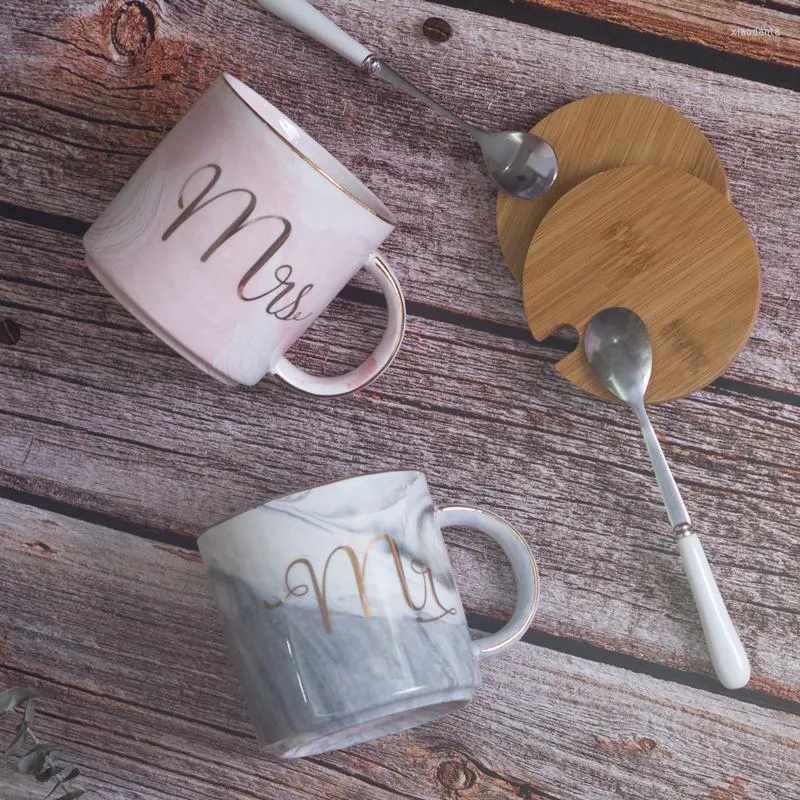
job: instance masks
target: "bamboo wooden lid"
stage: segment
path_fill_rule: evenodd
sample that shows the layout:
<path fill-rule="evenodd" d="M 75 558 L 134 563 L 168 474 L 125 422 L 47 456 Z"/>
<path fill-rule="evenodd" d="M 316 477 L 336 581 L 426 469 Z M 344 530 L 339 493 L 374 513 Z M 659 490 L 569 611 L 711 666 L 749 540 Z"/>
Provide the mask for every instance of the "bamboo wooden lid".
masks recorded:
<path fill-rule="evenodd" d="M 710 142 L 697 127 L 676 110 L 652 98 L 621 94 L 600 94 L 574 101 L 556 110 L 537 124 L 531 131 L 547 140 L 555 148 L 560 169 L 556 183 L 544 196 L 530 200 L 518 200 L 500 192 L 497 202 L 497 223 L 500 242 L 506 262 L 517 279 L 521 280 L 527 251 L 535 230 L 551 207 L 567 192 L 591 176 L 608 169 L 636 164 L 651 164 L 670 167 L 694 174 L 729 199 L 728 181 L 720 160 Z"/>
<path fill-rule="evenodd" d="M 607 307 L 626 306 L 637 312 L 648 326 L 653 343 L 654 365 L 647 401 L 661 402 L 691 394 L 722 374 L 743 346 L 755 322 L 760 300 L 760 268 L 756 248 L 747 226 L 723 194 L 688 173 L 658 166 L 644 165 L 612 169 L 588 179 L 562 197 L 539 225 L 527 254 L 522 285 L 526 313 L 533 336 L 540 341 L 567 324 L 574 326 L 581 336 L 592 315 Z M 581 344 L 556 366 L 561 375 L 588 392 L 607 399 L 612 397 L 594 378 Z"/>

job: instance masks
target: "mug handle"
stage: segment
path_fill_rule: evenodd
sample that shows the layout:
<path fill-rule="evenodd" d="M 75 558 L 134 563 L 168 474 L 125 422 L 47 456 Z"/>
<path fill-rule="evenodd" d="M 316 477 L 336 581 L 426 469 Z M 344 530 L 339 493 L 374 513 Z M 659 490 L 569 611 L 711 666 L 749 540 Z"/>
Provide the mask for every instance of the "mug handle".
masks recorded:
<path fill-rule="evenodd" d="M 436 508 L 436 519 L 440 527 L 468 527 L 485 534 L 497 542 L 512 565 L 515 577 L 517 593 L 516 604 L 510 620 L 499 631 L 473 642 L 473 652 L 478 659 L 494 656 L 523 636 L 530 626 L 537 609 L 539 597 L 539 577 L 537 565 L 529 547 L 519 532 L 499 517 L 489 512 L 466 506 L 452 505 Z"/>
<path fill-rule="evenodd" d="M 382 338 L 373 353 L 358 367 L 340 376 L 315 376 L 297 367 L 285 357 L 281 358 L 275 369 L 274 374 L 292 387 L 311 395 L 332 397 L 346 395 L 362 389 L 378 378 L 392 363 L 402 343 L 406 322 L 406 310 L 405 301 L 397 277 L 386 261 L 376 253 L 368 257 L 362 268 L 375 278 L 383 292 L 387 302 L 388 322 Z"/>

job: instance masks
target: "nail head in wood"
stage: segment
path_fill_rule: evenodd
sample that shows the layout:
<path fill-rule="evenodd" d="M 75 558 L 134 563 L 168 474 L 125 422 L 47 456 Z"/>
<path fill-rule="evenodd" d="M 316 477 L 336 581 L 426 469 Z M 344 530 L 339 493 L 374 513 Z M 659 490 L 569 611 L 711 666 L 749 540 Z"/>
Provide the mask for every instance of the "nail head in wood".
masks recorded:
<path fill-rule="evenodd" d="M 437 17 L 430 17 L 423 24 L 423 32 L 428 39 L 437 42 L 444 42 L 451 38 L 453 33 L 451 25 L 445 20 Z"/>

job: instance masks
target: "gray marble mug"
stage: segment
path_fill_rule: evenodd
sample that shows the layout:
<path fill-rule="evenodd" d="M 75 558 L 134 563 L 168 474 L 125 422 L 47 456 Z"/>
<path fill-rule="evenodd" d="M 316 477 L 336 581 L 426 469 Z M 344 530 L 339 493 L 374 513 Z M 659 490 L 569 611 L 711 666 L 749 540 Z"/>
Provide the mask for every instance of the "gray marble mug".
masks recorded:
<path fill-rule="evenodd" d="M 297 758 L 343 748 L 423 723 L 467 704 L 480 684 L 478 661 L 503 650 L 526 632 L 537 608 L 539 585 L 536 565 L 528 545 L 515 530 L 495 515 L 466 506 L 434 506 L 425 476 L 416 470 L 372 474 L 301 491 L 267 503 L 212 528 L 199 538 L 199 547 L 223 621 L 226 636 L 259 740 L 277 757 Z M 472 527 L 497 541 L 512 564 L 517 586 L 516 606 L 510 621 L 497 633 L 472 641 L 440 528 L 452 526 Z"/>

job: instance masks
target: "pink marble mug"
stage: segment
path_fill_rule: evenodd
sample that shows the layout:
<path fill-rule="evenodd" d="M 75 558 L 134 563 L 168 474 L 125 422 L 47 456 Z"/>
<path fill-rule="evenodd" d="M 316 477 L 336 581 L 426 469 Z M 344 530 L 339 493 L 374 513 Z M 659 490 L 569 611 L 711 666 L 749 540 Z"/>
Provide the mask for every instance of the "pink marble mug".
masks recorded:
<path fill-rule="evenodd" d="M 223 74 L 161 142 L 90 229 L 84 239 L 87 265 L 101 283 L 139 320 L 195 365 L 224 383 L 254 385 L 270 373 L 308 394 L 330 396 L 351 393 L 373 381 L 391 364 L 401 344 L 405 327 L 405 302 L 395 274 L 376 251 L 395 227 L 391 215 L 378 198 L 321 146 L 281 112 L 236 78 Z M 360 367 L 338 377 L 314 376 L 291 363 L 284 354 L 361 268 L 374 276 L 386 296 L 389 322 L 379 345 Z"/>

